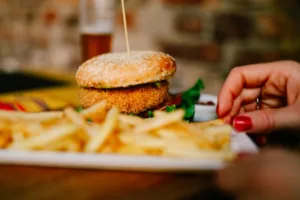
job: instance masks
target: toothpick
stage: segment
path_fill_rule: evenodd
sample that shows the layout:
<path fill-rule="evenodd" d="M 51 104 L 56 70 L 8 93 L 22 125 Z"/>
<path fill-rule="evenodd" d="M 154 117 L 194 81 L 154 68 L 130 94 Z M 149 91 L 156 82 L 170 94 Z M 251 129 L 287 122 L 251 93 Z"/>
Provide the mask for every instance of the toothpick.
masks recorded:
<path fill-rule="evenodd" d="M 125 36 L 127 51 L 129 57 L 130 55 L 130 48 L 128 36 L 127 26 L 126 13 L 125 7 L 124 0 L 120 0 L 122 1 L 122 5 L 123 19 L 124 26 Z"/>

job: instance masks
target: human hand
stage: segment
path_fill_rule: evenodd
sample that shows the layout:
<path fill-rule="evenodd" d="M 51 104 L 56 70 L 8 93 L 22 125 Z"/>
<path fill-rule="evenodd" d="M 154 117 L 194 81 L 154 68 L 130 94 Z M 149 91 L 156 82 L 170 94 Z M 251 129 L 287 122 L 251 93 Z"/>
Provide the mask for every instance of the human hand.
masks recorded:
<path fill-rule="evenodd" d="M 234 68 L 229 75 L 223 86 L 219 95 L 217 112 L 220 118 L 224 118 L 225 122 L 232 123 L 236 130 L 243 132 L 243 131 L 252 132 L 259 132 L 272 131 L 273 129 L 290 128 L 300 128 L 300 66 L 298 63 L 291 61 L 281 61 L 272 63 L 251 65 L 247 66 Z M 257 110 L 257 104 L 256 100 L 260 98 L 260 110 Z"/>
<path fill-rule="evenodd" d="M 282 150 L 268 150 L 256 156 L 250 156 L 239 161 L 235 164 L 219 172 L 217 182 L 220 188 L 236 195 L 239 200 L 300 200 L 300 160 L 298 155 Z"/>

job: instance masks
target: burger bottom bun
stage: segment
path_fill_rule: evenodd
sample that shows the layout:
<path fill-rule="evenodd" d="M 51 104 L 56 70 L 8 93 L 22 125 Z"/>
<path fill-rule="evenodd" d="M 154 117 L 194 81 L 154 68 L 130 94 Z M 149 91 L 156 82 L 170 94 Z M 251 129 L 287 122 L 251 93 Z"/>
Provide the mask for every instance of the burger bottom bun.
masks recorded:
<path fill-rule="evenodd" d="M 168 85 L 169 85 L 167 81 L 162 81 L 160 88 L 154 84 L 146 84 L 132 87 L 116 89 L 103 89 L 85 88 L 81 88 L 79 93 L 80 99 L 82 106 L 86 108 L 91 106 L 103 100 L 106 100 L 108 108 L 114 107 L 118 108 L 120 112 L 128 114 L 137 114 L 151 109 L 162 103 L 168 94 Z"/>

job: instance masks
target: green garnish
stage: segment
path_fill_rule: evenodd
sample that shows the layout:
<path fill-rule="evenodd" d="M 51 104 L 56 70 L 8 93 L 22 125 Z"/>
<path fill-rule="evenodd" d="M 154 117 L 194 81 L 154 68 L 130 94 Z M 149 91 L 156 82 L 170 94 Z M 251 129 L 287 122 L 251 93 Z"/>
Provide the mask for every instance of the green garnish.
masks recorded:
<path fill-rule="evenodd" d="M 75 109 L 77 110 L 76 111 L 79 113 L 83 111 L 85 109 L 83 107 L 79 107 Z"/>
<path fill-rule="evenodd" d="M 171 106 L 166 106 L 166 112 L 171 113 L 169 112 L 174 112 L 176 108 L 176 105 L 175 104 Z"/>
<path fill-rule="evenodd" d="M 153 118 L 154 116 L 153 111 L 148 111 L 148 116 L 149 118 Z"/>
<path fill-rule="evenodd" d="M 157 82 L 155 83 L 158 88 L 162 87 L 161 86 L 161 83 L 159 82 Z"/>
<path fill-rule="evenodd" d="M 202 80 L 200 79 L 198 79 L 198 80 L 193 87 L 192 87 L 188 90 L 183 93 L 182 96 L 183 98 L 187 98 L 188 99 L 194 103 L 199 99 L 200 95 L 200 91 L 204 89 L 204 85 Z"/>
<path fill-rule="evenodd" d="M 92 119 L 87 119 L 88 122 L 93 122 Z"/>
<path fill-rule="evenodd" d="M 193 87 L 186 91 L 182 94 L 182 100 L 180 105 L 180 109 L 181 108 L 185 110 L 185 114 L 184 119 L 190 121 L 194 115 L 195 113 L 195 102 L 197 102 L 200 97 L 201 90 L 205 89 L 204 88 L 203 80 L 199 79 L 198 80 Z"/>
<path fill-rule="evenodd" d="M 190 105 L 189 107 L 185 109 L 185 119 L 189 119 L 194 116 L 195 112 L 195 105 Z"/>
<path fill-rule="evenodd" d="M 128 114 L 131 116 L 135 116 L 135 114 L 133 113 Z"/>

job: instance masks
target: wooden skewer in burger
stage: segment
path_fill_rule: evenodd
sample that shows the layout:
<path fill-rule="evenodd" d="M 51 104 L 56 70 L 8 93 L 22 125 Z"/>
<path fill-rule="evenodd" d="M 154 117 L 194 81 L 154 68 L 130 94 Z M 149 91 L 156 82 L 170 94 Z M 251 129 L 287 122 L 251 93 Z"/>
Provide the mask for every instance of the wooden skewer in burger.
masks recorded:
<path fill-rule="evenodd" d="M 83 107 L 87 108 L 103 100 L 106 100 L 108 107 L 116 106 L 121 112 L 128 114 L 139 114 L 152 109 L 156 108 L 164 102 L 168 96 L 168 80 L 173 77 L 176 71 L 176 61 L 170 56 L 161 52 L 147 51 L 136 51 L 130 52 L 130 50 L 126 23 L 125 8 L 123 0 L 122 1 L 122 5 L 127 52 L 119 53 L 110 53 L 101 55 L 93 58 L 82 64 L 79 68 L 76 75 L 76 80 L 80 88 L 80 100 Z"/>

